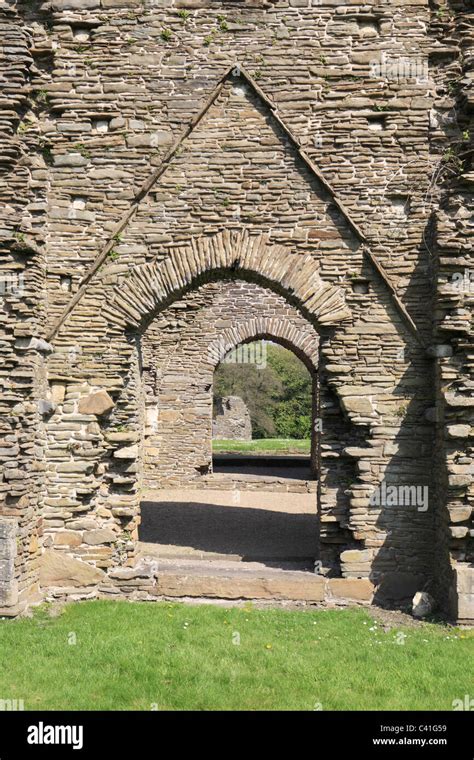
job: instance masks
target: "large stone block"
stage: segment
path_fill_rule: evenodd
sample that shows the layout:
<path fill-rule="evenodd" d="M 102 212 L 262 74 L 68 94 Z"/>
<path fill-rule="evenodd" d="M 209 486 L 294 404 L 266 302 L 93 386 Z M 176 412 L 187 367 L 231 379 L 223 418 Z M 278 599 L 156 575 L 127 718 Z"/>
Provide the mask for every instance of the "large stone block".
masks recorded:
<path fill-rule="evenodd" d="M 100 0 L 52 0 L 52 9 L 57 11 L 68 10 L 92 10 L 100 8 L 101 3 Z"/>
<path fill-rule="evenodd" d="M 294 600 L 313 602 L 322 602 L 325 597 L 325 584 L 324 579 L 308 574 L 307 578 L 296 577 L 293 573 L 277 575 L 273 577 L 259 577 L 234 573 L 222 574 L 212 574 L 212 570 L 207 574 L 193 574 L 177 573 L 159 568 L 158 579 L 154 593 L 165 596 L 178 597 L 203 597 L 229 599 L 261 599 Z"/>
<path fill-rule="evenodd" d="M 334 578 L 328 580 L 328 587 L 331 594 L 336 598 L 365 601 L 371 601 L 373 597 L 375 588 L 371 581 L 365 578 L 360 579 L 344 578 Z"/>
<path fill-rule="evenodd" d="M 349 414 L 354 414 L 369 415 L 373 414 L 375 410 L 373 405 L 369 398 L 361 396 L 350 396 L 349 395 L 341 397 L 341 403 L 345 411 Z"/>
<path fill-rule="evenodd" d="M 10 520 L 2 520 L 0 523 L 0 607 L 7 607 L 15 605 L 18 599 L 18 585 L 15 579 L 15 559 L 17 552 L 17 525 L 16 521 Z"/>
<path fill-rule="evenodd" d="M 97 529 L 85 532 L 83 536 L 84 542 L 90 545 L 97 545 L 101 544 L 112 543 L 117 540 L 118 536 L 114 531 L 108 528 L 104 528 L 102 529 Z"/>
<path fill-rule="evenodd" d="M 114 406 L 114 402 L 107 392 L 108 391 L 102 390 L 89 394 L 88 396 L 84 397 L 79 400 L 78 410 L 80 414 L 93 414 L 99 416 L 111 411 Z"/>
<path fill-rule="evenodd" d="M 341 562 L 346 563 L 364 563 L 369 561 L 371 557 L 371 552 L 365 549 L 365 550 L 352 549 L 350 550 L 346 550 L 341 553 L 340 558 Z"/>
<path fill-rule="evenodd" d="M 61 552 L 53 550 L 46 550 L 41 558 L 40 571 L 40 583 L 43 588 L 54 587 L 85 587 L 97 585 L 106 578 L 106 574 L 101 570 L 87 563 L 69 556 Z"/>

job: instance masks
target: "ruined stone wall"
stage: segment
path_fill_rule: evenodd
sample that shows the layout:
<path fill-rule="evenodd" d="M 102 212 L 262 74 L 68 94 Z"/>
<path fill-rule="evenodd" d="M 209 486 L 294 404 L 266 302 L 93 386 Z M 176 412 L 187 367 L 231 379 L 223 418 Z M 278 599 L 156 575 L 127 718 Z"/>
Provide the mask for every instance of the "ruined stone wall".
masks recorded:
<path fill-rule="evenodd" d="M 234 234 L 201 239 L 188 248 L 179 248 L 170 260 L 134 270 L 130 277 L 105 291 L 101 319 L 105 321 L 106 330 L 89 331 L 75 371 L 84 379 L 67 384 L 65 404 L 59 404 L 49 421 L 48 440 L 57 457 L 51 468 L 49 498 L 57 498 L 55 514 L 50 509 L 48 530 L 56 545 L 105 567 L 118 563 L 117 544 L 136 534 L 143 443 L 139 415 L 140 405 L 136 353 L 141 342 L 140 333 L 123 331 L 126 325 L 140 325 L 174 292 L 179 307 L 180 283 L 197 282 L 196 271 L 232 274 L 229 263 L 244 277 L 243 264 L 265 281 L 267 266 L 275 283 L 283 283 L 303 312 L 301 293 L 305 293 L 307 308 L 323 339 L 325 381 L 348 419 L 349 436 L 333 449 L 326 443 L 327 460 L 321 474 L 322 508 L 327 520 L 347 530 L 345 547 L 362 550 L 346 556 L 341 569 L 344 576 L 370 577 L 378 582 L 385 576 L 394 578 L 395 597 L 401 580 L 405 595 L 425 581 L 432 554 L 432 511 L 418 508 L 416 503 L 370 505 L 371 494 L 384 482 L 390 486 L 429 487 L 432 426 L 424 419 L 432 400 L 425 358 L 399 317 L 391 320 L 383 316 L 388 308 L 373 279 L 361 294 L 350 279 L 340 291 L 324 285 L 311 257 L 304 258 L 299 268 L 293 266 L 293 255 L 281 247 L 268 247 L 268 238 Z M 115 402 L 114 409 L 93 409 L 90 403 L 107 383 Z M 340 475 L 347 459 L 356 465 L 355 480 L 330 477 L 335 463 Z M 98 367 L 86 341 L 92 338 L 103 347 L 103 368 Z M 62 332 L 65 337 L 82 321 L 81 303 Z M 99 537 L 107 535 L 108 546 L 91 546 L 85 530 L 91 529 Z M 190 331 L 191 343 L 209 332 L 206 319 L 199 330 Z M 57 356 L 51 355 L 50 374 L 56 373 Z M 108 375 L 117 365 L 121 367 L 115 381 Z M 76 512 L 87 512 L 87 520 L 76 521 Z M 85 434 L 94 427 L 95 446 Z M 341 538 L 334 536 L 341 549 Z M 346 306 L 341 306 L 343 292 Z"/>
<path fill-rule="evenodd" d="M 252 439 L 252 431 L 250 415 L 249 411 L 243 399 L 237 396 L 226 396 L 216 399 L 212 426 L 213 438 L 226 440 L 249 441 Z"/>
<path fill-rule="evenodd" d="M 455 596 L 463 596 L 463 619 L 472 615 L 472 300 L 462 288 L 452 292 L 453 275 L 470 273 L 469 112 L 472 98 L 469 4 L 455 1 L 444 8 L 423 0 L 378 3 L 213 2 L 207 0 L 54 0 L 52 3 L 4 2 L 0 8 L 7 99 L 2 100 L 2 193 L 8 217 L 2 226 L 1 265 L 7 272 L 25 272 L 26 292 L 2 299 L 2 515 L 18 520 L 21 532 L 17 579 L 27 587 L 32 585 L 42 514 L 49 520 L 49 532 L 69 531 L 64 540 L 63 556 L 75 554 L 105 568 L 127 561 L 133 552 L 142 467 L 139 336 L 165 300 L 177 300 L 193 278 L 196 287 L 215 265 L 199 243 L 226 230 L 283 245 L 293 260 L 259 249 L 250 276 L 264 278 L 321 331 L 324 381 L 338 415 L 341 407 L 348 423 L 348 446 L 338 445 L 336 462 L 349 459 L 356 478 L 347 483 L 323 477 L 321 497 L 331 510 L 339 504 L 357 554 L 342 554 L 342 573 L 372 576 L 376 580 L 394 573 L 407 592 L 441 565 L 444 579 L 453 560 L 466 575 Z M 437 552 L 433 551 L 433 498 L 428 513 L 388 507 L 380 510 L 367 503 L 381 480 L 432 485 L 438 523 Z M 30 338 L 45 338 L 54 344 L 49 360 L 49 395 L 45 393 L 42 355 L 49 347 Z M 448 135 L 441 119 L 453 111 L 459 125 L 455 136 Z M 436 442 L 435 481 L 430 480 L 431 442 Z M 322 296 L 306 256 L 328 293 Z M 228 274 L 234 269 L 230 254 L 224 254 Z M 314 293 L 303 292 L 304 275 Z"/>
<path fill-rule="evenodd" d="M 440 50 L 434 52 L 436 88 L 435 118 L 432 122 L 431 144 L 439 172 L 438 203 L 434 217 L 433 251 L 436 258 L 436 282 L 434 352 L 437 357 L 437 476 L 435 488 L 438 495 L 436 560 L 441 571 L 438 575 L 440 594 L 446 601 L 452 615 L 461 620 L 471 620 L 474 616 L 474 450 L 473 445 L 474 423 L 474 356 L 473 343 L 474 269 L 472 220 L 474 215 L 472 149 L 474 98 L 474 19 L 469 3 L 451 2 L 449 12 L 435 14 L 431 28 L 440 42 Z"/>
<path fill-rule="evenodd" d="M 42 72 L 53 45 L 44 30 L 38 26 L 31 29 L 22 24 L 10 3 L 0 3 L 0 341 L 0 534 L 1 538 L 0 614 L 15 614 L 38 597 L 38 569 L 42 523 L 38 508 L 38 495 L 42 488 L 41 407 L 38 403 L 47 384 L 44 357 L 50 348 L 44 340 L 45 306 L 43 295 L 45 262 L 44 221 L 47 168 L 42 151 L 41 104 L 34 100 L 34 94 L 41 88 Z"/>

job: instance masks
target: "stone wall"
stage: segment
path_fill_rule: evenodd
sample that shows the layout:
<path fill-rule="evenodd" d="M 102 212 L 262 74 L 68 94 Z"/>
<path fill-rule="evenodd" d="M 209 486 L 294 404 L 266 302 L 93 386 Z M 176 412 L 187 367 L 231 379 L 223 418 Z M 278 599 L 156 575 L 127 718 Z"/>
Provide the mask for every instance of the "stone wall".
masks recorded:
<path fill-rule="evenodd" d="M 374 278 L 361 295 L 349 279 L 339 290 L 322 280 L 312 258 L 303 258 L 300 267 L 293 266 L 293 255 L 284 248 L 269 245 L 268 237 L 226 233 L 194 241 L 189 248 L 180 248 L 165 262 L 135 268 L 129 277 L 105 290 L 96 309 L 97 318 L 86 317 L 83 300 L 61 330 L 64 339 L 84 332 L 86 319 L 97 328 L 88 332 L 76 366 L 74 382 L 68 382 L 64 401 L 51 416 L 47 437 L 56 456 L 50 467 L 48 498 L 52 508 L 45 517 L 50 541 L 104 567 L 115 564 L 122 554 L 117 554 L 117 544 L 122 542 L 124 560 L 131 550 L 139 519 L 140 478 L 143 441 L 140 411 L 147 398 L 136 372 L 144 365 L 141 355 L 141 329 L 169 298 L 178 299 L 187 282 L 196 287 L 206 272 L 215 276 L 221 271 L 231 277 L 230 264 L 238 270 L 238 278 L 259 277 L 270 290 L 285 282 L 288 297 L 318 330 L 323 339 L 321 377 L 348 422 L 346 439 L 326 437 L 323 417 L 322 447 L 326 456 L 321 468 L 321 517 L 346 531 L 345 548 L 361 549 L 358 561 L 341 566 L 343 575 L 370 576 L 377 582 L 387 575 L 404 580 L 403 590 L 425 583 L 431 558 L 433 511 L 418 509 L 415 503 L 394 508 L 392 504 L 371 506 L 370 495 L 384 482 L 392 486 L 429 488 L 432 427 L 424 415 L 432 403 L 426 360 Z M 106 386 L 114 398 L 115 406 L 93 411 L 89 401 Z M 94 538 L 106 532 L 108 546 L 91 544 L 85 530 L 92 530 Z M 355 464 L 354 479 L 341 476 L 348 462 Z M 104 346 L 100 365 L 89 343 Z M 50 358 L 50 377 L 57 373 L 57 355 Z M 209 329 L 191 331 L 192 342 Z M 77 512 L 87 512 L 88 521 L 77 520 Z"/>
<path fill-rule="evenodd" d="M 142 337 L 166 309 L 218 279 L 243 279 L 280 295 L 319 333 L 321 344 L 318 410 L 335 424 L 322 432 L 321 526 L 337 525 L 334 556 L 344 576 L 371 576 L 384 596 L 405 595 L 438 576 L 438 596 L 459 619 L 472 619 L 472 289 L 462 284 L 472 282 L 471 201 L 472 27 L 468 4 L 454 0 L 445 6 L 420 0 L 342 4 L 326 1 L 231 2 L 203 0 L 56 0 L 39 4 L 17 1 L 0 3 L 1 67 L 4 95 L 0 102 L 2 215 L 0 261 L 3 283 L 23 275 L 2 297 L 1 372 L 0 518 L 18 522 L 18 548 L 14 564 L 22 602 L 35 595 L 43 519 L 47 526 L 46 543 L 63 559 L 86 560 L 98 575 L 133 560 L 142 483 L 146 396 L 142 381 Z M 371 494 L 382 484 L 430 488 L 428 511 L 370 503 Z"/>
<path fill-rule="evenodd" d="M 451 13 L 434 19 L 433 25 L 441 44 L 441 50 L 432 62 L 437 65 L 437 99 L 431 137 L 432 150 L 437 159 L 441 178 L 439 184 L 439 204 L 435 212 L 434 252 L 436 256 L 436 284 L 434 344 L 432 351 L 437 358 L 437 468 L 436 491 L 438 495 L 436 557 L 442 571 L 438 573 L 439 593 L 453 616 L 460 620 L 471 621 L 474 617 L 474 451 L 473 444 L 474 422 L 474 354 L 473 345 L 474 265 L 472 233 L 473 203 L 472 134 L 474 103 L 474 27 L 472 9 L 469 15 L 463 2 L 453 2 Z"/>
<path fill-rule="evenodd" d="M 15 12 L 13 2 L 0 4 L 0 349 L 0 534 L 3 539 L 0 580 L 9 590 L 0 601 L 0 614 L 15 614 L 38 597 L 38 567 L 41 548 L 42 521 L 38 506 L 42 485 L 41 404 L 43 392 L 47 384 L 44 357 L 50 348 L 44 340 L 46 310 L 43 295 L 45 267 L 44 224 L 47 167 L 43 155 L 41 120 L 43 109 L 33 96 L 42 79 L 44 64 L 51 52 L 52 43 L 43 27 L 28 28 Z M 16 534 L 5 546 L 5 536 L 11 535 Z"/>

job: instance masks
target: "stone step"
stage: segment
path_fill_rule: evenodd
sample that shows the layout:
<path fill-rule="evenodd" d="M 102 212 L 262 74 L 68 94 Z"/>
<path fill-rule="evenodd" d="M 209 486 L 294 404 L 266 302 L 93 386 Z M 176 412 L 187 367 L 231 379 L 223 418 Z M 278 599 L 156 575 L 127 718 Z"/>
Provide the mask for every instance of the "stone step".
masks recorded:
<path fill-rule="evenodd" d="M 224 490 L 261 491 L 302 494 L 311 493 L 316 493 L 317 487 L 317 481 L 313 480 L 270 475 L 230 473 L 222 473 L 217 472 L 202 477 L 202 484 L 203 488 Z"/>
<path fill-rule="evenodd" d="M 160 560 L 158 565 L 157 580 L 155 591 L 156 595 L 170 597 L 197 597 L 225 599 L 244 599 L 253 600 L 261 599 L 318 602 L 325 601 L 325 579 L 308 572 L 271 569 L 258 563 L 214 562 Z"/>
<path fill-rule="evenodd" d="M 177 560 L 144 556 L 139 559 L 136 570 L 129 568 L 124 571 L 128 578 L 118 578 L 118 570 L 114 576 L 119 587 L 125 583 L 128 589 L 136 583 L 142 593 L 148 594 L 148 598 L 212 599 L 217 600 L 255 600 L 288 601 L 311 603 L 343 604 L 353 602 L 370 603 L 373 597 L 374 587 L 368 579 L 352 578 L 327 578 L 316 575 L 312 572 L 268 567 L 260 563 L 239 563 L 226 560 L 203 561 L 187 559 Z M 150 586 L 143 580 L 150 577 Z"/>
<path fill-rule="evenodd" d="M 197 561 L 212 561 L 219 560 L 224 562 L 249 563 L 262 563 L 266 566 L 273 566 L 285 569 L 307 571 L 312 569 L 314 565 L 314 557 L 308 556 L 300 556 L 288 557 L 286 553 L 284 556 L 258 556 L 244 557 L 238 554 L 232 554 L 204 551 L 187 546 L 181 546 L 143 542 L 139 542 L 137 550 L 137 557 L 151 557 L 158 559 L 176 560 L 176 561 L 193 559 Z"/>

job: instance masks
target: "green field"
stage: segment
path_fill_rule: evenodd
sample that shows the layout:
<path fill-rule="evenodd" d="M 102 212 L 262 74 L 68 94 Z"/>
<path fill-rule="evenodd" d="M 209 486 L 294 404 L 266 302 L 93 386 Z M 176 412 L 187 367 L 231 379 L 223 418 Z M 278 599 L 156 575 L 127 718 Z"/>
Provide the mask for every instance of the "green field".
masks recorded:
<path fill-rule="evenodd" d="M 227 609 L 215 606 L 187 606 L 182 604 L 91 601 L 56 607 L 42 607 L 30 618 L 0 621 L 0 699 L 24 699 L 25 709 L 131 710 L 244 710 L 343 710 L 452 709 L 452 701 L 474 693 L 472 666 L 474 655 L 474 632 L 432 624 L 386 630 L 367 612 L 359 609 L 319 611 L 258 610 L 250 606 Z"/>
<path fill-rule="evenodd" d="M 251 441 L 217 440 L 213 440 L 213 449 L 214 453 L 223 453 L 227 452 L 234 453 L 250 453 L 254 452 L 259 453 L 289 453 L 310 454 L 310 439 L 256 439 Z"/>

